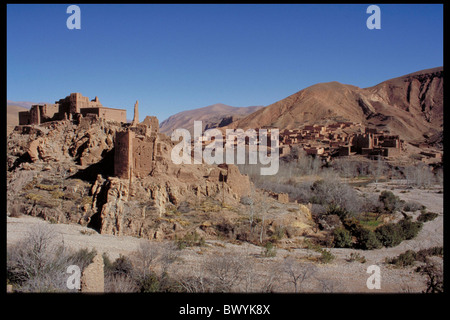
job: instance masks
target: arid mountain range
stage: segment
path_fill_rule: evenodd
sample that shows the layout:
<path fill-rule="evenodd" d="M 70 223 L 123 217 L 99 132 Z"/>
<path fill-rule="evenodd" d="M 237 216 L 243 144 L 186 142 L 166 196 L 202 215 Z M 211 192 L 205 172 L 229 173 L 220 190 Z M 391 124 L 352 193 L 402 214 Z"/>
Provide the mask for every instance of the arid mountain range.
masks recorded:
<path fill-rule="evenodd" d="M 229 106 L 221 103 L 217 103 L 209 106 L 181 112 L 171 116 L 167 119 L 161 122 L 160 127 L 160 132 L 170 135 L 174 129 L 182 128 L 187 129 L 193 134 L 193 121 L 202 121 L 203 127 L 202 129 L 215 128 L 213 127 L 223 126 L 246 116 L 262 108 L 262 106 L 238 107 Z"/>
<path fill-rule="evenodd" d="M 365 125 L 389 130 L 391 134 L 395 134 L 407 141 L 421 141 L 436 142 L 442 141 L 443 121 L 443 67 L 439 67 L 420 71 L 385 81 L 375 86 L 367 88 L 361 88 L 336 82 L 321 83 L 311 86 L 255 112 L 242 119 L 233 122 L 228 127 L 241 129 L 264 127 L 277 127 L 281 129 L 291 129 L 300 127 L 306 124 L 325 123 L 340 120 L 359 122 Z"/>

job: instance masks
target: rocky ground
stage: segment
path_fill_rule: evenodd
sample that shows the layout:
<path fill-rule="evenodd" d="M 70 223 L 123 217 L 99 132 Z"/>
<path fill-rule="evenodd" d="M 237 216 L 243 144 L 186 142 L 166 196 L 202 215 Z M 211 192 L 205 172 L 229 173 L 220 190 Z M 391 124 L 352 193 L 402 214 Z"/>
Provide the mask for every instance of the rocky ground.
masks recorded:
<path fill-rule="evenodd" d="M 246 265 L 250 274 L 256 275 L 251 282 L 246 282 L 247 285 L 241 284 L 241 291 L 260 290 L 267 287 L 275 279 L 272 290 L 276 292 L 293 292 L 294 288 L 287 274 L 281 271 L 290 257 L 304 269 L 312 267 L 314 275 L 306 279 L 300 286 L 299 292 L 364 292 L 368 293 L 381 292 L 395 293 L 414 292 L 422 292 L 426 286 L 426 279 L 415 270 L 418 263 L 410 267 L 398 268 L 385 263 L 385 259 L 397 256 L 409 249 L 416 251 L 436 246 L 443 246 L 443 196 L 442 189 L 409 189 L 397 181 L 382 183 L 370 184 L 363 188 L 365 192 L 374 192 L 381 189 L 391 190 L 403 200 L 416 201 L 426 206 L 429 211 L 439 213 L 437 218 L 426 223 L 416 238 L 404 241 L 396 247 L 368 251 L 351 249 L 328 249 L 336 257 L 331 263 L 317 263 L 318 253 L 309 249 L 301 248 L 295 244 L 286 244 L 278 248 L 274 257 L 265 257 L 261 254 L 265 248 L 249 243 L 231 242 L 224 240 L 207 240 L 204 247 L 191 247 L 176 251 L 179 259 L 171 267 L 172 272 L 180 276 L 187 276 L 200 271 L 205 262 L 225 254 L 245 259 L 251 263 Z M 30 228 L 38 224 L 49 224 L 60 236 L 65 245 L 75 249 L 84 248 L 94 248 L 99 252 L 106 252 L 113 260 L 121 254 L 129 255 L 138 249 L 140 241 L 146 241 L 137 237 L 99 234 L 92 229 L 75 224 L 51 224 L 39 218 L 27 216 L 7 217 L 7 245 L 11 245 L 24 238 Z M 366 283 L 369 276 L 366 269 L 371 265 L 379 265 L 381 272 L 381 289 L 368 289 Z M 365 263 L 354 261 L 349 263 L 348 259 L 351 253 L 357 253 L 366 259 Z M 174 240 L 152 241 L 162 246 Z M 438 264 L 442 264 L 442 258 L 433 258 Z M 419 214 L 418 210 L 413 214 L 414 218 Z"/>

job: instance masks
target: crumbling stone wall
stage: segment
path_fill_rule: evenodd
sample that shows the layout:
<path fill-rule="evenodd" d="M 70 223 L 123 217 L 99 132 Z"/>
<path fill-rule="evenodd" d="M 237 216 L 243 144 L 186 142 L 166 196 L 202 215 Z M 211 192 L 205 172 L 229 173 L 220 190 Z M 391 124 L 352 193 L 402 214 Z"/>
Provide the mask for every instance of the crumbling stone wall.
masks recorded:
<path fill-rule="evenodd" d="M 155 155 L 156 149 L 155 147 L 156 137 L 146 137 L 140 136 L 132 139 L 132 151 L 133 171 L 134 175 L 143 177 L 149 175 L 152 170 L 154 166 Z"/>
<path fill-rule="evenodd" d="M 125 123 L 126 121 L 126 110 L 122 109 L 109 108 L 105 107 L 101 107 L 99 108 L 98 109 L 98 113 L 99 117 L 105 119 L 113 121 L 121 122 Z"/>
<path fill-rule="evenodd" d="M 159 132 L 159 120 L 154 116 L 146 116 L 142 124 L 146 125 L 151 133 L 155 133 Z"/>
<path fill-rule="evenodd" d="M 120 131 L 116 132 L 115 139 L 114 165 L 114 175 L 120 178 L 129 179 L 131 175 L 132 165 L 132 142 L 135 137 L 134 131 L 126 130 L 128 131 Z"/>
<path fill-rule="evenodd" d="M 29 111 L 22 111 L 18 113 L 19 119 L 19 125 L 26 125 L 31 124 L 31 120 L 30 113 Z"/>
<path fill-rule="evenodd" d="M 40 124 L 43 122 L 57 120 L 69 119 L 80 113 L 84 116 L 89 113 L 98 115 L 101 118 L 108 120 L 126 123 L 126 110 L 124 109 L 107 108 L 102 105 L 97 97 L 89 102 L 89 98 L 83 96 L 79 93 L 71 93 L 70 95 L 57 101 L 53 104 L 33 105 L 30 111 L 26 111 L 19 113 L 19 125 L 36 124 Z"/>
<path fill-rule="evenodd" d="M 94 258 L 92 264 L 90 264 L 83 270 L 81 278 L 81 292 L 88 293 L 100 293 L 104 292 L 104 263 L 102 255 L 98 254 Z"/>

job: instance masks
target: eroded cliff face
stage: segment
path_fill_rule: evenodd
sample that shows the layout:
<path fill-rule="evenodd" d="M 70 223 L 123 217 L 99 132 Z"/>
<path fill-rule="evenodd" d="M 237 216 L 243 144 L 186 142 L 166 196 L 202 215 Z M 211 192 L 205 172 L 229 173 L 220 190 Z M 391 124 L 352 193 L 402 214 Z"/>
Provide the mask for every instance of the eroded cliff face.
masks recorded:
<path fill-rule="evenodd" d="M 159 139 L 163 155 L 158 158 L 152 171 L 148 176 L 128 179 L 114 178 L 114 140 L 116 132 L 125 129 L 118 123 L 98 119 L 83 125 L 69 121 L 55 122 L 37 126 L 20 126 L 8 138 L 8 192 L 8 207 L 20 212 L 40 217 L 56 223 L 76 223 L 89 226 L 103 234 L 126 235 L 155 238 L 173 237 L 176 231 L 184 230 L 187 225 L 177 215 L 182 210 L 188 211 L 200 206 L 203 202 L 211 200 L 230 205 L 238 204 L 241 197 L 250 194 L 251 184 L 247 176 L 241 175 L 237 167 L 233 165 L 218 166 L 210 165 L 175 165 L 170 161 L 171 140 L 163 135 Z"/>
<path fill-rule="evenodd" d="M 120 235 L 137 235 L 147 237 L 157 237 L 161 228 L 153 228 L 154 220 L 161 220 L 168 212 L 176 210 L 181 205 L 194 207 L 209 198 L 225 203 L 236 205 L 242 196 L 249 195 L 251 184 L 248 177 L 240 174 L 236 166 L 230 164 L 225 168 L 192 165 L 188 168 L 179 168 L 169 165 L 169 170 L 163 166 L 153 172 L 151 176 L 144 178 L 127 180 L 109 176 L 105 181 L 100 175 L 92 187 L 93 202 L 92 207 L 97 212 L 93 218 L 95 227 L 102 233 Z M 221 181 L 221 176 L 227 176 L 227 182 Z M 178 228 L 175 224 L 170 228 Z"/>

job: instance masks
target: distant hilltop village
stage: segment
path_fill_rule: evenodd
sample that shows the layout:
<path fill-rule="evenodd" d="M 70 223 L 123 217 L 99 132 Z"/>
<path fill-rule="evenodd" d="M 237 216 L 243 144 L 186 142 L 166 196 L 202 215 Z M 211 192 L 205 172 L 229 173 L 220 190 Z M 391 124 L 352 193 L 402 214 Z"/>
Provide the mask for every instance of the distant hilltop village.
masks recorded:
<path fill-rule="evenodd" d="M 90 101 L 88 97 L 84 97 L 81 93 L 71 93 L 70 95 L 52 104 L 46 104 L 33 105 L 29 111 L 19 112 L 19 125 L 39 124 L 51 121 L 70 119 L 79 116 L 95 115 L 100 118 L 120 122 L 126 122 L 126 110 L 104 107 L 99 101 L 98 97 Z"/>
<path fill-rule="evenodd" d="M 329 160 L 331 156 L 350 156 L 356 154 L 365 155 L 369 157 L 382 156 L 388 157 L 400 155 L 404 142 L 398 135 L 391 135 L 385 131 L 379 131 L 375 128 L 367 128 L 360 123 L 346 122 L 339 122 L 326 125 L 307 125 L 302 129 L 284 130 L 280 132 L 280 156 L 289 154 L 293 146 L 298 146 L 303 148 L 308 155 L 316 155 Z"/>

